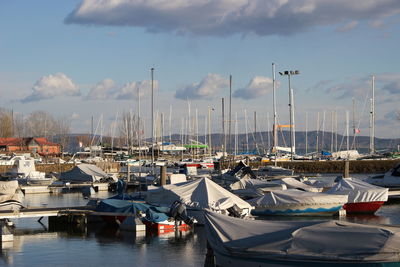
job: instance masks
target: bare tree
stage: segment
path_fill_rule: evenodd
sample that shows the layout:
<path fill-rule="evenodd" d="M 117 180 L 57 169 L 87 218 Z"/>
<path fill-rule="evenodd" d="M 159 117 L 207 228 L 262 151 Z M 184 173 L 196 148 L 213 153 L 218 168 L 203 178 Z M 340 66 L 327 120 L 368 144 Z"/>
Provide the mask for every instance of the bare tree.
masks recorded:
<path fill-rule="evenodd" d="M 46 138 L 54 136 L 56 133 L 57 125 L 56 121 L 53 116 L 49 113 L 44 111 L 33 111 L 25 120 L 25 124 L 27 128 L 26 131 L 27 131 L 27 135 L 34 137 L 44 137 Z"/>
<path fill-rule="evenodd" d="M 69 146 L 70 141 L 70 137 L 71 129 L 70 131 L 71 126 L 71 122 L 69 118 L 65 116 L 62 116 L 55 121 L 55 134 L 59 137 L 60 143 L 63 149 L 67 149 Z"/>
<path fill-rule="evenodd" d="M 132 147 L 137 143 L 137 116 L 131 112 L 123 112 L 119 124 L 119 137 L 121 140 L 125 140 L 124 144 L 128 147 L 128 151 L 131 155 L 132 151 Z"/>
<path fill-rule="evenodd" d="M 0 137 L 13 137 L 13 120 L 12 111 L 2 108 L 0 108 Z"/>

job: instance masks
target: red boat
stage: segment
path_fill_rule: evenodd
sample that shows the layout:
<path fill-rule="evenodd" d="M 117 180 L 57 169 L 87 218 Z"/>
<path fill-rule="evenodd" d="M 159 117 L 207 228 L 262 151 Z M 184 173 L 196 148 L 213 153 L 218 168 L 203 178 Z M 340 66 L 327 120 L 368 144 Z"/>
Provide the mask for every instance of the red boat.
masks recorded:
<path fill-rule="evenodd" d="M 335 184 L 332 188 L 327 191 L 327 193 L 339 194 L 343 194 L 348 195 L 348 202 L 343 207 L 347 213 L 367 213 L 372 214 L 376 212 L 388 199 L 388 189 L 372 185 L 358 179 L 347 178 L 343 178 Z"/>
<path fill-rule="evenodd" d="M 384 203 L 386 201 L 376 201 L 374 202 L 366 202 L 352 203 L 348 203 L 343 206 L 347 213 L 371 213 L 371 214 L 376 212 Z"/>

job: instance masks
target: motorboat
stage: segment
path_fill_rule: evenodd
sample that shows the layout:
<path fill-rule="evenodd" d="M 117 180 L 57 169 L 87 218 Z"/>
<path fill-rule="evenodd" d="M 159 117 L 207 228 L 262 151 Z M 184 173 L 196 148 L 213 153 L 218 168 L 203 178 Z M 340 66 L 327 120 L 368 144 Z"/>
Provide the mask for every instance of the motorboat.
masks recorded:
<path fill-rule="evenodd" d="M 127 218 L 131 217 L 139 219 L 142 224 L 146 225 L 146 230 L 166 231 L 164 230 L 184 229 L 189 228 L 193 221 L 185 214 L 183 209 L 175 203 L 170 207 L 154 206 L 141 202 L 123 199 L 111 198 L 109 199 L 102 200 L 96 203 L 95 211 L 100 214 L 104 221 L 114 224 L 122 225 Z M 89 203 L 89 205 L 93 203 Z"/>
<path fill-rule="evenodd" d="M 53 179 L 49 177 L 46 177 L 45 172 L 41 172 L 36 170 L 35 164 L 35 160 L 32 158 L 19 157 L 21 158 L 15 160 L 15 162 L 13 166 L 6 174 L 9 178 L 13 178 L 18 179 L 19 183 L 34 185 L 48 185 L 53 182 Z"/>
<path fill-rule="evenodd" d="M 364 181 L 374 185 L 390 188 L 399 188 L 400 186 L 400 163 L 393 168 L 386 172 L 386 174 L 369 177 L 366 179 Z"/>
<path fill-rule="evenodd" d="M 250 212 L 254 215 L 305 215 L 318 216 L 325 215 L 331 216 L 339 212 L 339 211 L 348 201 L 347 195 L 331 194 L 308 192 L 295 189 L 290 189 L 286 190 L 268 192 L 264 194 L 266 195 L 247 201 L 255 208 Z"/>
<path fill-rule="evenodd" d="M 343 178 L 337 182 L 335 186 L 325 192 L 329 194 L 343 194 L 348 196 L 348 201 L 343 207 L 347 213 L 375 213 L 388 199 L 388 193 L 389 189 L 376 186 L 372 185 L 368 183 L 357 179 L 347 178 Z"/>
<path fill-rule="evenodd" d="M 216 266 L 244 266 L 248 267 L 279 266 L 360 266 L 398 266 L 400 262 L 400 228 L 395 226 L 359 224 L 336 220 L 322 221 L 276 221 L 248 220 L 230 217 L 210 211 L 205 211 L 205 226 L 208 243 L 214 256 Z"/>

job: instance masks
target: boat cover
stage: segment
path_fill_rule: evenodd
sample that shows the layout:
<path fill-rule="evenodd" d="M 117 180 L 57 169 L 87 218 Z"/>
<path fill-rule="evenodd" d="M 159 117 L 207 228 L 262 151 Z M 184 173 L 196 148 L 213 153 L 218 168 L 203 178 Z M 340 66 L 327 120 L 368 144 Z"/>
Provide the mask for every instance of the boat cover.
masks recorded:
<path fill-rule="evenodd" d="M 102 179 L 106 179 L 110 177 L 110 176 L 101 169 L 95 165 L 91 164 L 83 164 L 83 163 L 76 166 L 71 170 L 66 172 L 61 173 L 60 178 L 61 181 L 70 182 L 97 182 L 101 180 Z"/>
<path fill-rule="evenodd" d="M 286 189 L 286 186 L 284 186 L 275 181 L 273 182 L 261 179 L 253 179 L 243 178 L 238 181 L 230 185 L 231 190 L 246 189 L 252 189 L 265 188 L 278 189 L 282 190 Z"/>
<path fill-rule="evenodd" d="M 203 178 L 177 185 L 166 185 L 156 189 L 147 191 L 146 202 L 156 205 L 170 206 L 175 201 L 180 201 L 189 207 L 201 209 L 205 209 L 207 208 L 217 210 L 224 210 L 236 206 L 241 209 L 251 209 L 251 205 L 237 196 L 228 191 L 209 179 L 207 178 Z"/>
<path fill-rule="evenodd" d="M 321 192 L 323 188 L 320 188 L 309 185 L 299 181 L 294 178 L 283 178 L 277 181 L 278 183 L 279 181 L 283 184 L 286 185 L 287 188 L 292 189 L 299 189 L 310 192 Z"/>
<path fill-rule="evenodd" d="M 18 189 L 19 185 L 17 180 L 11 180 L 9 181 L 0 181 L 0 193 L 5 194 L 15 194 L 17 189 Z"/>
<path fill-rule="evenodd" d="M 345 204 L 348 200 L 347 195 L 318 193 L 301 191 L 296 189 L 268 192 L 264 196 L 257 198 L 247 201 L 252 205 L 257 207 L 261 207 L 263 206 L 267 207 L 276 206 L 281 206 L 295 204 L 302 204 L 306 205 L 315 204 Z"/>
<path fill-rule="evenodd" d="M 96 211 L 101 212 L 108 212 L 125 214 L 129 215 L 132 214 L 136 215 L 139 212 L 146 214 L 146 219 L 152 222 L 160 222 L 168 220 L 169 217 L 165 214 L 170 210 L 166 207 L 157 207 L 142 203 L 129 201 L 125 200 L 115 199 L 106 199 L 101 201 L 96 207 Z"/>
<path fill-rule="evenodd" d="M 243 260 L 249 259 L 264 260 L 303 261 L 350 262 L 400 262 L 400 228 L 386 225 L 366 225 L 334 220 L 326 221 L 276 221 L 246 220 L 206 211 L 205 216 L 205 224 L 208 241 L 216 253 L 222 253 L 228 256 L 241 258 Z"/>
<path fill-rule="evenodd" d="M 347 178 L 343 178 L 333 187 L 325 192 L 331 194 L 343 194 L 348 195 L 348 203 L 370 202 L 383 201 L 388 201 L 388 188 L 384 188 L 372 185 L 366 182 L 356 179 Z"/>

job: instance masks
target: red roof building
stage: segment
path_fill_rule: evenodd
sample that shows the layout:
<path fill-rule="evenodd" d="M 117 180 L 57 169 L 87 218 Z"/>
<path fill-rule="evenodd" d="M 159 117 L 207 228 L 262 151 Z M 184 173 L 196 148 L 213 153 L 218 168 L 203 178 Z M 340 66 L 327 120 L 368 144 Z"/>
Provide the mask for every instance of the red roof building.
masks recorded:
<path fill-rule="evenodd" d="M 28 151 L 34 154 L 38 154 L 42 156 L 53 156 L 61 154 L 61 145 L 59 144 L 48 141 L 46 138 L 40 137 L 37 138 L 31 137 L 27 138 L 0 138 L 0 152 L 24 152 Z"/>

